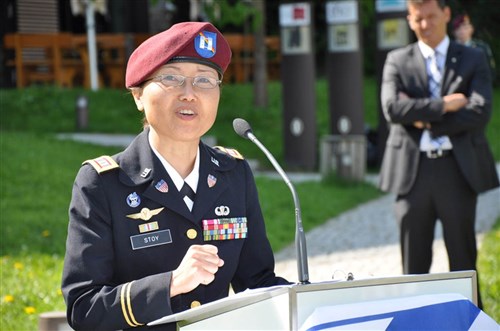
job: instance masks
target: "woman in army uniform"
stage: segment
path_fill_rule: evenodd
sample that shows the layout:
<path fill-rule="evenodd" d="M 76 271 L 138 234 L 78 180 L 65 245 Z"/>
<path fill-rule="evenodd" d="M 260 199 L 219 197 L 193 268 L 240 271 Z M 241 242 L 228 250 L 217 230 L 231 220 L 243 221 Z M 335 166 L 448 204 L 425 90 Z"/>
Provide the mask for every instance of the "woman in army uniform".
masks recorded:
<path fill-rule="evenodd" d="M 130 90 L 139 111 L 144 112 L 145 128 L 124 151 L 114 156 L 104 156 L 84 162 L 75 180 L 69 212 L 69 226 L 62 283 L 69 324 L 78 330 L 154 329 L 146 324 L 162 317 L 226 297 L 231 286 L 236 293 L 246 289 L 288 284 L 286 280 L 275 275 L 273 254 L 267 237 L 254 179 L 248 164 L 235 150 L 211 148 L 199 140 L 211 127 L 216 119 L 222 76 L 230 61 L 231 51 L 222 34 L 210 23 L 187 22 L 178 24 L 148 39 L 136 49 L 129 59 L 126 74 L 126 85 Z M 154 330 L 175 330 L 175 324 L 163 324 Z"/>

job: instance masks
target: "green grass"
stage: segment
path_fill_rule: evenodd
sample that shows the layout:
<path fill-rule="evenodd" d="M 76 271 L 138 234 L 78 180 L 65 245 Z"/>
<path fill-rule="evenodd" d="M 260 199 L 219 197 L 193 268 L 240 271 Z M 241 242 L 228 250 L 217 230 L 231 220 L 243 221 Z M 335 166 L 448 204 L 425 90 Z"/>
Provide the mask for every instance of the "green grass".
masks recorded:
<path fill-rule="evenodd" d="M 0 148 L 3 155 L 9 156 L 2 159 L 0 191 L 1 223 L 2 230 L 0 244 L 1 268 L 1 316 L 0 325 L 2 330 L 30 330 L 35 329 L 38 314 L 45 311 L 64 310 L 64 303 L 59 290 L 67 225 L 67 210 L 70 199 L 72 182 L 80 165 L 83 160 L 103 154 L 114 154 L 118 149 L 57 140 L 49 134 L 3 131 Z M 382 194 L 375 188 L 367 184 L 348 183 L 337 181 L 334 186 L 332 182 L 310 182 L 295 185 L 304 210 L 302 217 L 306 231 L 345 210 L 353 207 L 363 201 L 370 200 Z M 281 180 L 273 180 L 265 178 L 257 178 L 257 183 L 272 247 L 276 251 L 293 242 L 295 233 L 293 201 L 288 188 Z M 323 208 L 306 208 L 319 205 Z"/>
<path fill-rule="evenodd" d="M 478 260 L 478 264 L 480 287 L 484 309 L 487 314 L 495 320 L 500 323 L 500 251 L 500 218 L 498 218 L 494 227 L 486 236 L 479 251 Z"/>
<path fill-rule="evenodd" d="M 103 89 L 96 92 L 80 89 L 66 89 L 42 86 L 23 89 L 0 90 L 0 130 L 41 132 L 72 132 L 76 130 L 76 98 L 81 95 L 86 96 L 89 101 L 89 126 L 83 131 L 90 132 L 125 133 L 136 134 L 141 130 L 142 114 L 137 111 L 131 96 L 127 91 L 111 89 Z M 251 84 L 228 85 L 223 86 L 217 121 L 208 134 L 216 137 L 218 144 L 238 148 L 247 158 L 258 159 L 266 166 L 266 157 L 246 140 L 237 137 L 232 127 L 233 118 L 240 117 L 246 119 L 261 142 L 282 162 L 282 139 L 283 141 L 281 86 L 278 82 L 269 82 L 269 106 L 264 109 L 256 109 L 253 105 L 253 88 Z M 322 80 L 317 83 L 317 133 L 318 137 L 328 134 L 329 116 L 326 81 Z M 374 79 L 367 79 L 365 85 L 365 119 L 372 127 L 376 127 L 377 119 L 375 94 L 376 88 Z"/>
<path fill-rule="evenodd" d="M 90 102 L 89 132 L 138 133 L 141 128 L 141 117 L 127 92 L 115 90 L 90 91 L 41 87 L 19 90 L 0 90 L 0 151 L 1 155 L 0 178 L 0 265 L 1 271 L 0 330 L 36 330 L 39 314 L 46 311 L 64 310 L 65 306 L 59 289 L 67 225 L 67 216 L 73 180 L 82 161 L 99 155 L 115 153 L 120 149 L 56 140 L 53 133 L 75 131 L 75 101 L 78 95 L 88 95 Z M 229 85 L 224 87 L 217 123 L 209 133 L 217 138 L 219 144 L 237 148 L 248 158 L 260 159 L 262 165 L 270 165 L 262 153 L 249 142 L 236 136 L 232 128 L 232 121 L 236 116 L 247 119 L 260 139 L 283 164 L 280 84 L 272 83 L 269 88 L 269 108 L 256 110 L 252 105 L 252 85 Z M 301 200 L 303 223 L 307 231 L 346 210 L 380 195 L 378 190 L 368 184 L 350 183 L 332 179 L 326 181 L 295 184 Z M 288 188 L 283 182 L 260 177 L 256 179 L 266 224 L 272 247 L 276 251 L 293 242 L 295 229 L 292 198 Z M 496 320 L 500 320 L 499 297 L 499 224 L 486 238 L 479 254 L 480 279 L 485 311 Z M 329 133 L 328 99 L 325 80 L 317 82 L 317 111 L 318 137 Z M 373 128 L 377 122 L 375 81 L 368 78 L 365 83 L 365 120 Z M 500 160 L 500 112 L 496 108 L 487 132 L 497 161 Z M 500 88 L 495 93 L 495 100 L 500 100 Z"/>
<path fill-rule="evenodd" d="M 0 250 L 1 299 L 0 306 L 0 330 L 35 330 L 38 322 L 38 314 L 46 311 L 63 310 L 65 306 L 60 290 L 60 285 L 68 218 L 68 205 L 70 200 L 72 183 L 81 162 L 88 158 L 105 153 L 112 153 L 113 149 L 64 141 L 56 141 L 46 134 L 7 132 L 1 132 L 0 150 L 2 155 L 0 174 L 0 215 L 1 227 Z"/>

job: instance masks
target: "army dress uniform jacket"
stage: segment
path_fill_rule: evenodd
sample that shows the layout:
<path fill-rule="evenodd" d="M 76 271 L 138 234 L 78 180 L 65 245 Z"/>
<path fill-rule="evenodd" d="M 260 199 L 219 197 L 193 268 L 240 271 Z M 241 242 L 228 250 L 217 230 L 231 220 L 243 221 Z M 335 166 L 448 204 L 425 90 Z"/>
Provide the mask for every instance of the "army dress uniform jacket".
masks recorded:
<path fill-rule="evenodd" d="M 62 283 L 62 290 L 67 306 L 67 315 L 70 325 L 77 330 L 113 330 L 137 327 L 136 329 L 175 330 L 175 324 L 166 324 L 156 327 L 147 327 L 147 323 L 167 315 L 185 310 L 195 306 L 226 297 L 231 283 L 235 293 L 250 288 L 264 287 L 289 283 L 274 274 L 274 257 L 265 230 L 265 226 L 252 173 L 247 162 L 200 143 L 199 181 L 192 213 L 188 208 L 163 166 L 150 147 L 146 128 L 130 145 L 126 150 L 108 159 L 97 159 L 83 165 L 75 180 L 69 214 L 70 218 Z M 194 244 L 211 244 L 218 247 L 218 254 L 225 262 L 215 275 L 215 280 L 209 285 L 199 285 L 194 291 L 171 298 L 169 291 L 172 271 L 178 267 L 189 247 Z M 106 171 L 97 172 L 102 165 Z"/>

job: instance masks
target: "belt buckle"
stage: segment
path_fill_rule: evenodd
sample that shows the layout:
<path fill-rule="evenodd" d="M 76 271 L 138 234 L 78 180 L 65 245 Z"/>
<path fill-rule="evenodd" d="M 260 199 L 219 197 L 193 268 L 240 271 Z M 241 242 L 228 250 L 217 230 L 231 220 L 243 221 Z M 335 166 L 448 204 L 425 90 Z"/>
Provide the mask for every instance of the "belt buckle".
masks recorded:
<path fill-rule="evenodd" d="M 427 150 L 426 153 L 427 158 L 432 159 L 434 159 L 439 158 L 443 156 L 443 151 L 440 149 L 436 150 Z"/>

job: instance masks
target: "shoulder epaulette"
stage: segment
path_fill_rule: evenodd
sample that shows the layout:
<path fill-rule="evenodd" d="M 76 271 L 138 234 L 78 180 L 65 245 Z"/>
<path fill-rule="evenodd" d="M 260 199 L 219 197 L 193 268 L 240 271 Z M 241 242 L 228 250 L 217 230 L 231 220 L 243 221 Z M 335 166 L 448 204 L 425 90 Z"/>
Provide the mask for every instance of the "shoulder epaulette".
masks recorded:
<path fill-rule="evenodd" d="M 243 155 L 239 153 L 236 149 L 221 147 L 223 146 L 215 146 L 214 148 L 219 150 L 220 151 L 229 155 L 236 159 L 240 159 L 242 160 L 244 159 Z"/>
<path fill-rule="evenodd" d="M 105 155 L 104 155 L 97 158 L 89 160 L 84 161 L 82 164 L 86 164 L 87 163 L 94 167 L 94 168 L 99 174 L 119 167 L 119 166 L 114 159 L 109 156 Z"/>

